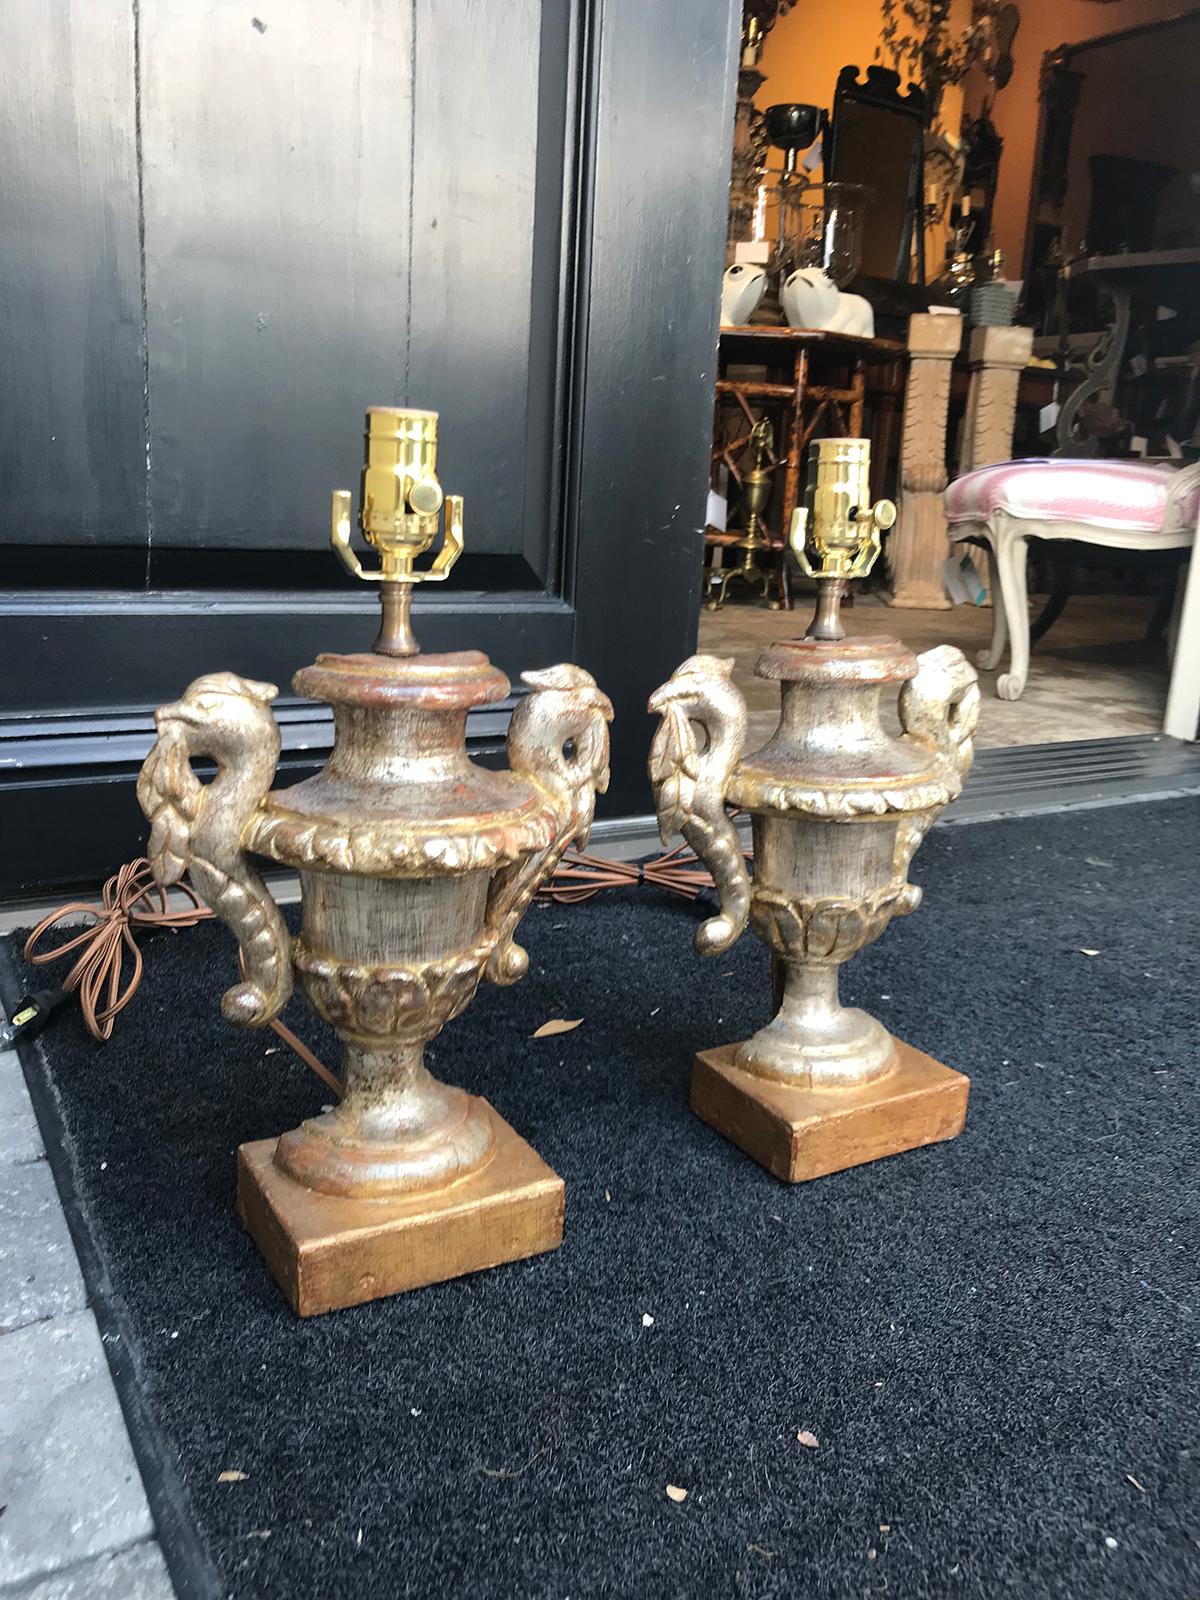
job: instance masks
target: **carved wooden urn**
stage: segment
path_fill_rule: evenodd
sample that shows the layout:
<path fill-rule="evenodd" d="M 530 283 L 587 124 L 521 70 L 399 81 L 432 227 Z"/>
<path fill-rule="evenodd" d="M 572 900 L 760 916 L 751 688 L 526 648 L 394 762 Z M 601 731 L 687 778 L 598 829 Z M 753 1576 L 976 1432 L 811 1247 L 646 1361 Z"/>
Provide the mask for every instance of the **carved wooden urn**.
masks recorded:
<path fill-rule="evenodd" d="M 728 660 L 699 655 L 685 662 L 649 702 L 662 719 L 651 753 L 650 771 L 663 838 L 680 831 L 713 872 L 721 909 L 698 929 L 696 944 L 702 955 L 726 951 L 750 922 L 784 968 L 777 1014 L 749 1040 L 699 1053 L 693 1068 L 692 1103 L 698 1114 L 784 1180 L 806 1179 L 958 1133 L 965 1117 L 967 1079 L 897 1039 L 875 1018 L 838 1000 L 839 967 L 921 899 L 907 875 L 914 852 L 939 812 L 958 795 L 971 761 L 980 701 L 975 673 L 958 649 L 943 645 L 918 657 L 891 638 L 845 638 L 837 606 L 848 577 L 868 569 L 889 509 L 868 505 L 866 441 L 830 440 L 814 444 L 798 554 L 818 579 L 818 611 L 806 638 L 769 645 L 756 662 L 755 674 L 781 686 L 779 727 L 761 751 L 744 754 L 748 714 Z M 750 813 L 753 837 L 753 877 L 748 871 L 729 808 Z M 899 737 L 884 727 L 882 698 L 898 693 Z"/>
<path fill-rule="evenodd" d="M 243 976 L 221 1001 L 229 1022 L 254 1028 L 274 1019 L 290 997 L 294 977 L 346 1045 L 341 1101 L 285 1135 L 240 1147 L 239 1211 L 297 1312 L 309 1315 L 555 1248 L 562 1238 L 563 1183 L 485 1100 L 437 1081 L 424 1063 L 425 1046 L 470 1003 L 482 978 L 509 985 L 528 965 L 514 935 L 523 913 L 568 846 L 587 839 L 597 792 L 607 786 L 609 702 L 585 671 L 568 664 L 522 675 L 530 691 L 514 711 L 508 736 L 509 772 L 488 771 L 469 760 L 465 740 L 468 713 L 509 695 L 510 681 L 479 652 L 420 655 L 408 621 L 413 583 L 446 574 L 461 546 L 461 502 L 449 502 L 442 549 L 427 575 L 412 564 L 436 537 L 442 498 L 436 475 L 436 414 L 381 408 L 368 413 L 361 527 L 382 558 L 383 626 L 373 654 L 323 655 L 293 678 L 295 693 L 332 706 L 336 739 L 324 771 L 285 790 L 269 791 L 281 743 L 269 706 L 277 689 L 224 672 L 203 677 L 156 715 L 158 738 L 139 777 L 138 796 L 151 823 L 150 856 L 160 883 L 171 884 L 184 873 L 238 939 Z M 302 905 L 300 934 L 293 940 L 250 858 L 261 857 L 299 873 Z M 348 540 L 348 493 L 334 496 L 334 545 L 361 574 Z M 215 760 L 218 774 L 206 787 L 191 772 L 193 756 Z"/>

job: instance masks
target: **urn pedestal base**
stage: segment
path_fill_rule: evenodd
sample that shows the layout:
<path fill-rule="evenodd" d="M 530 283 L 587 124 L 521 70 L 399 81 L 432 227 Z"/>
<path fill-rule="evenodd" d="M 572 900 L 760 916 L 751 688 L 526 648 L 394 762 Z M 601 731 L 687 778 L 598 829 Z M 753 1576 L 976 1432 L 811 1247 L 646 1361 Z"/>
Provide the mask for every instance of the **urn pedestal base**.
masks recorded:
<path fill-rule="evenodd" d="M 238 1147 L 238 1212 L 295 1312 L 302 1316 L 317 1315 L 556 1249 L 563 1239 L 564 1182 L 484 1100 L 479 1102 L 494 1123 L 495 1153 L 481 1170 L 445 1187 L 394 1200 L 348 1198 L 315 1192 L 294 1181 L 274 1164 L 275 1138 L 260 1140 Z"/>
<path fill-rule="evenodd" d="M 773 1174 L 786 1182 L 802 1182 L 957 1136 L 964 1126 L 970 1079 L 897 1039 L 897 1065 L 887 1075 L 859 1088 L 801 1089 L 746 1073 L 735 1066 L 736 1044 L 699 1052 L 694 1059 L 690 1098 L 693 1112 Z"/>

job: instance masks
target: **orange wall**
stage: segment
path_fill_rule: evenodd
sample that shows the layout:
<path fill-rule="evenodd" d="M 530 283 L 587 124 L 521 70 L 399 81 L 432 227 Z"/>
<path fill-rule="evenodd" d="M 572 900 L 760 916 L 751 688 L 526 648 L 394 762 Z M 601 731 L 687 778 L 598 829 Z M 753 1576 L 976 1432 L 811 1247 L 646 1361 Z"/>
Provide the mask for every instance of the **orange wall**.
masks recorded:
<path fill-rule="evenodd" d="M 1052 48 L 1187 11 L 1193 0 L 1117 0 L 1105 5 L 1091 0 L 1019 0 L 1022 22 L 1014 45 L 1014 69 L 1011 81 L 995 100 L 992 118 L 1005 141 L 994 214 L 997 241 L 1008 257 L 1011 276 L 1021 272 L 1038 122 L 1039 77 L 1043 55 Z M 755 101 L 760 106 L 793 99 L 830 107 L 838 71 L 849 62 L 865 67 L 874 60 L 881 19 L 881 0 L 801 0 L 777 23 L 765 42 L 760 67 L 768 76 Z M 958 90 L 949 90 L 943 100 L 943 125 L 957 133 L 963 101 Z M 961 10 L 960 24 L 970 17 L 970 0 L 956 0 Z M 969 92 L 968 105 L 977 97 Z"/>
<path fill-rule="evenodd" d="M 777 22 L 767 38 L 759 65 L 768 78 L 754 100 L 760 108 L 779 102 L 797 101 L 815 104 L 830 112 L 837 77 L 843 66 L 854 64 L 862 71 L 875 62 L 882 15 L 880 0 L 799 0 L 791 12 Z M 952 87 L 945 92 L 939 125 L 957 135 L 962 113 L 962 92 Z M 942 268 L 944 230 L 926 233 L 927 275 L 932 279 Z M 971 15 L 971 0 L 956 0 L 955 26 L 965 26 Z M 781 166 L 781 152 L 771 150 L 769 165 Z"/>
<path fill-rule="evenodd" d="M 760 107 L 779 102 L 799 101 L 817 104 L 830 111 L 836 78 L 843 65 L 856 64 L 863 69 L 874 61 L 881 20 L 881 0 L 799 0 L 792 10 L 775 24 L 764 45 L 759 67 L 769 78 L 755 99 Z"/>
<path fill-rule="evenodd" d="M 768 77 L 755 99 L 760 108 L 778 102 L 798 101 L 817 104 L 831 111 L 835 82 L 842 67 L 852 63 L 863 69 L 875 62 L 881 22 L 881 0 L 799 0 L 790 13 L 777 22 L 765 42 L 759 67 Z M 956 132 L 961 112 L 961 93 L 951 88 L 944 98 L 942 124 Z M 962 12 L 959 25 L 970 19 L 970 0 L 955 0 L 956 8 Z"/>

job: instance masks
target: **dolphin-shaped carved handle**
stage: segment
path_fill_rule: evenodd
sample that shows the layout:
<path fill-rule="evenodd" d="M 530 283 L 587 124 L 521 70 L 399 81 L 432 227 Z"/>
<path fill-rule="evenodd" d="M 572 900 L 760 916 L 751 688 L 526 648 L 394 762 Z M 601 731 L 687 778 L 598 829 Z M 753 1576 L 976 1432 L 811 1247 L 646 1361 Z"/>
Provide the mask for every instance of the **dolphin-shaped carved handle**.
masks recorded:
<path fill-rule="evenodd" d="M 651 695 L 648 708 L 663 718 L 652 742 L 648 766 L 663 845 L 679 832 L 712 873 L 720 904 L 720 913 L 706 920 L 696 932 L 694 944 L 701 955 L 721 954 L 737 940 L 747 925 L 751 887 L 740 840 L 726 809 L 725 793 L 728 780 L 742 753 L 746 735 L 747 715 L 744 700 L 732 681 L 733 660 L 697 655 L 682 663 L 670 680 Z M 703 750 L 696 736 L 697 727 L 706 736 Z"/>
<path fill-rule="evenodd" d="M 901 689 L 898 711 L 904 734 L 947 757 L 962 780 L 966 779 L 973 761 L 974 737 L 980 715 L 980 697 L 977 674 L 960 649 L 944 644 L 918 655 L 918 674 Z"/>
<path fill-rule="evenodd" d="M 977 673 L 958 648 L 943 644 L 918 655 L 918 675 L 904 684 L 899 697 L 898 711 L 903 734 L 946 758 L 957 777 L 957 794 L 973 763 L 975 733 L 981 712 Z M 897 873 L 906 876 L 911 860 L 937 814 L 931 811 L 904 817 L 898 830 L 896 858 Z M 923 893 L 917 885 L 907 884 L 894 912 L 905 915 L 918 907 Z"/>
<path fill-rule="evenodd" d="M 224 993 L 222 1011 L 228 1021 L 243 1026 L 262 1026 L 275 1019 L 292 992 L 290 940 L 278 908 L 241 848 L 246 828 L 270 786 L 280 751 L 280 734 L 269 709 L 276 687 L 218 672 L 196 679 L 179 701 L 156 711 L 157 739 L 143 765 L 137 784 L 138 799 L 151 825 L 148 852 L 156 879 L 165 888 L 188 873 L 197 892 L 234 934 L 239 945 L 244 980 Z M 217 776 L 206 786 L 193 774 L 191 758 L 210 756 L 218 765 Z"/>
<path fill-rule="evenodd" d="M 514 939 L 515 931 L 534 896 L 558 865 L 569 846 L 586 846 L 598 793 L 606 792 L 609 779 L 609 723 L 613 715 L 612 705 L 586 670 L 569 663 L 521 674 L 531 691 L 512 714 L 507 743 L 511 769 L 542 793 L 555 820 L 553 836 L 547 846 L 500 870 L 490 885 L 486 924 L 499 935 L 485 969 L 486 978 L 500 986 L 518 981 L 528 968 L 527 952 Z"/>

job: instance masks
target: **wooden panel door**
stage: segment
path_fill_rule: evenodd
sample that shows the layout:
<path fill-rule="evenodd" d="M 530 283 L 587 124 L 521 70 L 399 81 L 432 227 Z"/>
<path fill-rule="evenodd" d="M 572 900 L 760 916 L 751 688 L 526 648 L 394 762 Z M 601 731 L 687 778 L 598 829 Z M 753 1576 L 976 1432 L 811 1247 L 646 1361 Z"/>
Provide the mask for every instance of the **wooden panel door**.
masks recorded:
<path fill-rule="evenodd" d="M 329 490 L 356 482 L 364 407 L 397 402 L 441 411 L 441 479 L 466 499 L 466 552 L 444 590 L 418 593 L 417 632 L 425 649 L 483 648 L 508 672 L 575 658 L 594 671 L 617 705 L 610 815 L 648 810 L 645 696 L 694 644 L 737 26 L 735 0 L 300 0 L 259 17 L 234 1 L 13 0 L 0 72 L 0 139 L 16 202 L 0 222 L 0 330 L 9 378 L 0 391 L 0 827 L 16 842 L 0 894 L 98 877 L 142 844 L 131 780 L 150 737 L 150 710 L 202 671 L 226 668 L 280 683 L 292 772 L 308 771 L 328 743 L 328 718 L 286 695 L 291 673 L 320 650 L 369 648 L 375 595 L 344 577 L 328 549 Z M 502 726 L 473 729 L 480 752 L 500 752 Z"/>

